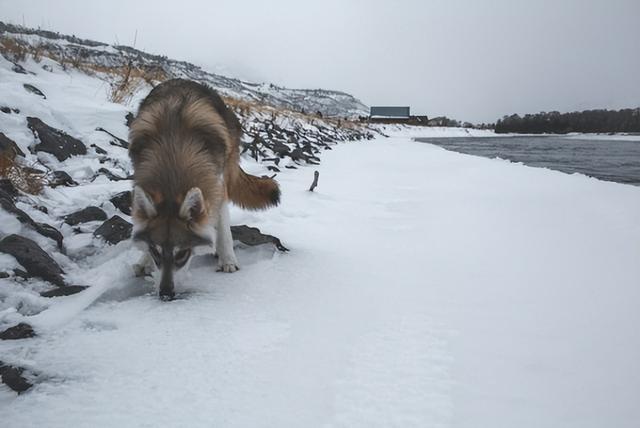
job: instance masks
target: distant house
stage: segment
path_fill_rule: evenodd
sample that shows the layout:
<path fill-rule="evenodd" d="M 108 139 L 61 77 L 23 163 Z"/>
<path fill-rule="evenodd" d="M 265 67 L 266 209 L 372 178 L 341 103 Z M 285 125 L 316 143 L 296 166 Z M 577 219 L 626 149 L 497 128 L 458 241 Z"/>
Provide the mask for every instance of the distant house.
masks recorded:
<path fill-rule="evenodd" d="M 428 119 L 427 115 L 413 116 L 410 113 L 410 107 L 406 106 L 372 106 L 370 109 L 369 121 L 376 123 L 401 123 L 411 125 L 417 125 L 426 126 Z"/>
<path fill-rule="evenodd" d="M 383 122 L 394 121 L 402 121 L 409 120 L 410 116 L 410 107 L 406 106 L 370 106 L 370 112 L 369 119 L 372 121 L 379 121 Z"/>

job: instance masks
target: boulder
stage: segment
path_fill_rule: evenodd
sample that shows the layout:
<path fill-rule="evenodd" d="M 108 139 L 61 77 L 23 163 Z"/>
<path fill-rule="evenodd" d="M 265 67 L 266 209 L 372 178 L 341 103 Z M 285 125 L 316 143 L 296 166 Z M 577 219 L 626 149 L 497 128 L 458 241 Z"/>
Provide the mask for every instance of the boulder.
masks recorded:
<path fill-rule="evenodd" d="M 29 324 L 24 323 L 20 323 L 12 327 L 8 328 L 0 333 L 0 339 L 5 340 L 15 340 L 34 337 L 36 335 L 33 329 Z"/>
<path fill-rule="evenodd" d="M 62 250 L 63 246 L 63 235 L 56 229 L 48 224 L 35 222 L 27 213 L 16 207 L 14 201 L 15 197 L 13 197 L 2 189 L 0 189 L 0 206 L 6 211 L 15 215 L 20 222 L 29 226 L 42 235 L 55 241 L 56 241 L 58 248 Z"/>
<path fill-rule="evenodd" d="M 17 63 L 14 63 L 12 67 L 12 71 L 13 71 L 20 74 L 29 74 L 25 68 L 21 65 Z"/>
<path fill-rule="evenodd" d="M 271 235 L 261 233 L 259 229 L 245 225 L 240 225 L 238 226 L 231 226 L 231 230 L 233 239 L 241 242 L 247 245 L 252 246 L 260 245 L 270 243 L 274 244 L 279 251 L 286 252 L 290 250 L 284 246 L 279 239 Z"/>
<path fill-rule="evenodd" d="M 63 161 L 74 155 L 84 155 L 87 153 L 86 146 L 79 140 L 69 135 L 62 131 L 52 127 L 46 124 L 39 119 L 34 117 L 27 117 L 28 126 L 41 142 L 34 147 L 36 152 L 40 151 L 52 154 L 60 161 Z"/>
<path fill-rule="evenodd" d="M 25 156 L 24 152 L 20 149 L 14 141 L 7 137 L 4 133 L 0 132 L 0 155 L 12 160 L 17 156 Z"/>
<path fill-rule="evenodd" d="M 128 112 L 125 116 L 125 123 L 127 127 L 131 127 L 130 126 L 134 119 L 134 116 L 132 112 Z"/>
<path fill-rule="evenodd" d="M 33 386 L 23 375 L 24 370 L 23 368 L 15 367 L 10 365 L 6 365 L 0 360 L 0 376 L 3 383 L 16 392 L 21 393 L 27 390 Z"/>
<path fill-rule="evenodd" d="M 43 97 L 45 100 L 46 98 L 45 94 L 36 87 L 30 84 L 23 84 L 23 86 L 27 91 L 39 96 Z"/>
<path fill-rule="evenodd" d="M 122 212 L 127 215 L 131 215 L 132 205 L 132 191 L 125 191 L 117 194 L 113 196 L 110 200 L 111 203 Z"/>
<path fill-rule="evenodd" d="M 9 254 L 16 258 L 19 263 L 25 268 L 29 275 L 41 278 L 58 286 L 66 286 L 65 282 L 62 276 L 64 273 L 56 261 L 51 258 L 37 243 L 27 238 L 14 234 L 10 234 L 0 241 L 0 252 Z"/>
<path fill-rule="evenodd" d="M 106 176 L 110 181 L 119 181 L 128 179 L 126 177 L 122 177 L 115 174 L 106 168 L 100 168 L 98 171 L 98 175 L 102 174 Z"/>
<path fill-rule="evenodd" d="M 132 229 L 132 225 L 118 215 L 115 215 L 106 221 L 94 232 L 94 236 L 99 237 L 111 244 L 116 244 L 131 237 Z"/>
<path fill-rule="evenodd" d="M 91 144 L 91 147 L 94 148 L 95 152 L 100 155 L 106 155 L 107 153 L 108 152 L 95 144 Z"/>
<path fill-rule="evenodd" d="M 107 215 L 103 210 L 98 207 L 94 206 L 89 206 L 66 216 L 64 218 L 65 223 L 71 225 L 75 225 L 92 221 L 103 221 L 107 219 Z"/>
<path fill-rule="evenodd" d="M 44 223 L 36 222 L 33 227 L 40 234 L 55 241 L 59 250 L 63 251 L 63 235 L 54 227 L 48 224 Z"/>
<path fill-rule="evenodd" d="M 7 178 L 4 178 L 0 179 L 0 190 L 2 190 L 5 194 L 9 196 L 11 200 L 15 200 L 16 197 L 19 196 L 19 192 L 12 182 L 8 179 Z"/>
<path fill-rule="evenodd" d="M 75 182 L 67 172 L 59 170 L 60 171 L 55 171 L 50 174 L 49 185 L 53 188 L 60 186 L 77 186 L 79 183 Z"/>
<path fill-rule="evenodd" d="M 127 141 L 123 139 L 118 137 L 112 133 L 101 127 L 97 127 L 95 131 L 103 132 L 109 135 L 112 139 L 110 142 L 111 145 L 128 149 L 129 145 Z"/>
<path fill-rule="evenodd" d="M 59 287 L 40 293 L 41 296 L 48 298 L 66 296 L 76 294 L 88 288 L 87 286 L 73 285 L 67 285 L 69 286 Z"/>

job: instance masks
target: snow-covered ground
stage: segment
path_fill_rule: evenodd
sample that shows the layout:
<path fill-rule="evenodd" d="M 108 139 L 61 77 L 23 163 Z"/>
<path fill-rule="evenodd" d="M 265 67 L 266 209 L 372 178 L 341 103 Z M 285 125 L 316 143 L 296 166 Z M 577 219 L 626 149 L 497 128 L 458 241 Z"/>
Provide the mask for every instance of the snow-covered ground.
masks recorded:
<path fill-rule="evenodd" d="M 372 126 L 377 129 L 385 135 L 389 136 L 423 138 L 471 137 L 494 137 L 503 135 L 508 136 L 511 134 L 497 134 L 491 130 L 486 130 L 467 128 L 439 127 L 415 126 L 411 126 L 387 124 L 377 124 Z"/>
<path fill-rule="evenodd" d="M 80 186 L 48 188 L 39 196 L 22 196 L 17 205 L 37 221 L 51 223 L 63 233 L 66 255 L 58 251 L 53 241 L 20 224 L 14 217 L 0 209 L 0 236 L 17 232 L 38 242 L 65 270 L 70 283 L 91 286 L 74 296 L 47 299 L 37 294 L 51 286 L 40 280 L 0 279 L 0 326 L 29 322 L 39 335 L 35 338 L 0 342 L 0 361 L 25 368 L 35 386 L 19 396 L 0 384 L 0 426 L 18 427 L 207 427 L 211 426 L 268 427 L 635 427 L 640 419 L 640 311 L 640 188 L 446 151 L 435 146 L 411 141 L 411 137 L 495 135 L 488 131 L 384 126 L 385 138 L 340 144 L 321 154 L 322 165 L 289 170 L 291 159 L 281 161 L 282 206 L 263 213 L 232 210 L 232 223 L 255 226 L 282 239 L 291 252 L 279 253 L 270 246 L 237 248 L 242 270 L 233 274 L 216 273 L 213 261 L 201 256 L 178 285 L 180 297 L 172 302 L 159 302 L 150 280 L 134 279 L 131 265 L 139 254 L 127 241 L 108 247 L 91 235 L 98 222 L 82 224 L 80 232 L 62 222 L 63 216 L 89 205 L 100 205 L 107 215 L 122 214 L 107 199 L 132 185 L 128 180 L 113 182 L 95 173 L 103 166 L 124 177 L 131 172 L 126 150 L 110 144 L 111 137 L 95 129 L 98 125 L 125 139 L 124 116 L 149 89 L 139 92 L 128 106 L 108 102 L 108 83 L 44 58 L 40 64 L 28 59 L 22 65 L 34 74 L 15 74 L 9 62 L 0 57 L 0 102 L 21 112 L 0 114 L 0 131 L 16 142 L 34 166 L 68 172 Z M 89 153 L 60 162 L 46 154 L 28 152 L 35 142 L 25 117 L 34 116 L 86 142 Z M 319 129 L 322 120 L 298 118 L 284 118 L 281 127 Z M 269 173 L 265 165 L 244 158 L 244 168 L 259 175 Z M 1 254 L 0 269 L 19 267 L 13 257 Z M 47 95 L 46 100 L 24 90 L 23 83 L 35 85 Z M 308 192 L 314 169 L 321 171 L 318 189 Z"/>
<path fill-rule="evenodd" d="M 618 134 L 590 134 L 572 133 L 566 135 L 566 138 L 575 139 L 585 139 L 604 140 L 627 141 L 640 141 L 640 134 L 626 134 L 622 133 Z"/>
<path fill-rule="evenodd" d="M 35 339 L 0 343 L 0 353 L 10 362 L 38 368 L 46 378 L 20 397 L 4 391 L 0 416 L 12 426 L 278 426 L 635 427 L 640 417 L 640 313 L 637 309 L 640 298 L 640 188 L 499 161 L 467 156 L 397 137 L 342 145 L 324 155 L 317 192 L 308 192 L 312 169 L 293 170 L 279 176 L 284 195 L 282 206 L 265 213 L 232 212 L 234 223 L 248 222 L 277 235 L 293 250 L 283 256 L 265 248 L 239 251 L 243 269 L 232 275 L 216 273 L 211 263 L 203 259 L 182 284 L 182 298 L 170 303 L 160 302 L 147 285 L 131 280 L 127 247 L 122 243 L 94 273 L 106 277 L 99 291 L 112 289 L 85 310 L 79 310 L 100 293 L 81 293 L 36 316 L 35 324 L 47 332 Z"/>

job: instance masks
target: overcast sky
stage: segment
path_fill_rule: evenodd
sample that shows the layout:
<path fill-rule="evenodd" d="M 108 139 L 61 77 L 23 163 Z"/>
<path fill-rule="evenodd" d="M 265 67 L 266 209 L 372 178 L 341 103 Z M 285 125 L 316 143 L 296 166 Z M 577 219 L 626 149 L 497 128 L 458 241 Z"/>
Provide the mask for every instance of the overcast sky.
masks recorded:
<path fill-rule="evenodd" d="M 111 43 L 132 44 L 137 29 L 136 47 L 152 52 L 190 61 L 216 72 L 251 80 L 266 81 L 290 87 L 338 89 L 351 93 L 369 105 L 410 105 L 414 114 L 443 115 L 476 122 L 493 121 L 505 114 L 558 110 L 640 107 L 640 0 L 504 0 L 382 1 L 328 0 L 309 2 L 298 0 L 174 1 L 0 0 L 0 19 Z"/>

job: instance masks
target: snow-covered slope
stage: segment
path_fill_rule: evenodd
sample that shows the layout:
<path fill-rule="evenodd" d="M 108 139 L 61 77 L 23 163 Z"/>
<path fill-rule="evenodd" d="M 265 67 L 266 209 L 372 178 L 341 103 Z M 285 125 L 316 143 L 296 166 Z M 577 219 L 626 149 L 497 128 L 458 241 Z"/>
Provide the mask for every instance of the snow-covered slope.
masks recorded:
<path fill-rule="evenodd" d="M 51 32 L 20 27 L 0 22 L 0 36 L 12 37 L 72 62 L 77 61 L 102 67 L 121 67 L 131 62 L 132 65 L 163 72 L 167 77 L 182 77 L 208 84 L 217 90 L 228 96 L 255 101 L 276 107 L 280 107 L 302 112 L 312 113 L 321 112 L 324 116 L 349 117 L 368 114 L 368 107 L 351 95 L 344 92 L 320 89 L 295 89 L 285 88 L 270 84 L 249 82 L 209 72 L 188 62 L 173 60 L 163 56 L 149 54 L 128 46 L 108 45 L 104 43 L 86 40 Z"/>
<path fill-rule="evenodd" d="M 109 258 L 112 250 L 93 234 L 106 218 L 118 217 L 130 222 L 129 212 L 122 210 L 113 198 L 131 189 L 130 177 L 133 172 L 126 148 L 127 128 L 126 117 L 151 88 L 149 84 L 139 85 L 125 104 L 109 102 L 111 88 L 103 73 L 90 74 L 46 57 L 35 60 L 30 56 L 20 62 L 17 72 L 15 64 L 0 55 L 0 137 L 2 157 L 12 149 L 3 141 L 10 141 L 22 155 L 16 157 L 16 164 L 22 169 L 34 169 L 49 183 L 39 195 L 21 193 L 8 203 L 11 213 L 0 208 L 0 213 L 6 221 L 0 225 L 0 239 L 12 234 L 19 234 L 33 240 L 53 258 L 64 272 L 67 284 L 98 286 L 102 281 L 91 269 Z M 372 138 L 372 132 L 358 124 L 309 116 L 256 104 L 248 105 L 234 101 L 232 108 L 236 109 L 245 131 L 243 150 L 246 168 L 260 175 L 270 175 L 309 164 L 318 165 L 322 152 L 331 148 L 336 142 Z M 49 306 L 49 300 L 37 295 L 52 286 L 30 274 L 30 279 L 24 282 L 15 271 L 20 265 L 13 257 L 2 254 L 0 258 L 0 272 L 10 276 L 6 287 L 0 289 L 0 311 L 6 311 L 7 319 L 0 313 L 0 327 L 7 327 L 17 317 L 38 313 Z M 34 123 L 40 123 L 51 132 L 63 134 L 79 142 L 85 152 L 61 160 L 57 151 L 41 149 L 44 139 L 43 131 L 34 128 Z M 66 217 L 87 207 L 96 207 L 104 212 L 90 221 L 77 224 L 67 221 Z M 21 223 L 15 220 L 17 208 L 28 220 Z M 42 224 L 55 234 L 53 238 L 40 230 L 38 224 Z M 66 182 L 56 187 L 61 178 Z"/>

